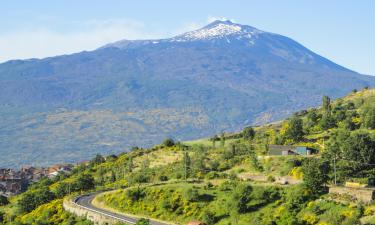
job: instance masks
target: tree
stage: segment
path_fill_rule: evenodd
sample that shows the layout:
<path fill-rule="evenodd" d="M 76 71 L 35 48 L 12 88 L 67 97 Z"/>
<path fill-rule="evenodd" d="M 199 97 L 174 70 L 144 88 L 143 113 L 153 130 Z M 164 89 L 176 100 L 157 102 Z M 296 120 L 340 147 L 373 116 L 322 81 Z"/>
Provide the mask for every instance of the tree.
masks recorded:
<path fill-rule="evenodd" d="M 189 152 L 185 151 L 183 155 L 182 165 L 183 169 L 184 177 L 185 180 L 190 177 L 191 173 L 191 159 L 189 155 Z"/>
<path fill-rule="evenodd" d="M 357 127 L 357 125 L 353 122 L 353 118 L 351 117 L 347 117 L 343 122 L 343 127 L 347 130 L 351 131 L 356 129 Z"/>
<path fill-rule="evenodd" d="M 216 141 L 220 139 L 219 138 L 217 135 L 215 135 L 211 138 L 212 144 L 212 146 L 215 150 L 216 146 Z"/>
<path fill-rule="evenodd" d="M 116 181 L 116 175 L 114 171 L 112 170 L 111 169 L 110 182 L 112 183 Z"/>
<path fill-rule="evenodd" d="M 225 134 L 223 131 L 220 136 L 220 139 L 221 147 L 224 147 L 225 145 Z"/>
<path fill-rule="evenodd" d="M 105 159 L 102 155 L 98 154 L 94 157 L 95 158 L 91 160 L 91 164 L 96 165 L 100 164 L 106 161 L 105 160 Z"/>
<path fill-rule="evenodd" d="M 149 219 L 142 218 L 140 219 L 136 222 L 136 225 L 149 225 L 150 223 Z"/>
<path fill-rule="evenodd" d="M 304 134 L 303 129 L 303 123 L 301 118 L 294 116 L 288 121 L 288 125 L 285 131 L 285 138 L 293 140 L 295 142 L 297 142 L 301 140 Z"/>
<path fill-rule="evenodd" d="M 55 197 L 54 193 L 50 191 L 48 187 L 43 187 L 40 189 L 38 189 L 32 192 L 27 192 L 19 199 L 18 204 L 19 207 L 22 212 L 30 212 L 36 208 L 37 207 L 54 199 Z"/>
<path fill-rule="evenodd" d="M 3 206 L 9 204 L 8 198 L 6 196 L 0 195 L 0 206 Z"/>
<path fill-rule="evenodd" d="M 324 111 L 324 112 L 326 115 L 330 115 L 331 113 L 331 99 L 327 96 L 323 96 L 322 103 L 322 107 Z"/>
<path fill-rule="evenodd" d="M 86 191 L 94 188 L 95 186 L 94 178 L 89 174 L 81 174 L 77 179 L 75 183 L 75 187 L 77 190 Z"/>
<path fill-rule="evenodd" d="M 339 165 L 343 165 L 345 169 L 346 175 L 351 176 L 361 176 L 361 177 L 365 176 L 366 171 L 369 171 L 371 176 L 375 176 L 374 172 L 375 156 L 375 139 L 367 132 L 359 131 L 361 132 L 355 132 L 341 142 L 342 157 L 345 162 Z"/>
<path fill-rule="evenodd" d="M 328 181 L 329 177 L 328 178 L 329 168 L 329 164 L 326 162 L 316 158 L 307 158 L 302 162 L 302 166 L 303 178 L 304 183 L 309 190 L 315 193 L 319 193 L 324 190 L 323 189 Z"/>
<path fill-rule="evenodd" d="M 166 147 L 171 147 L 175 145 L 175 143 L 173 139 L 169 138 L 168 138 L 163 141 L 163 145 Z"/>
<path fill-rule="evenodd" d="M 230 207 L 233 211 L 234 210 L 239 213 L 243 213 L 247 211 L 248 207 L 247 206 L 248 203 L 251 199 L 252 187 L 249 185 L 244 184 L 240 184 L 235 187 L 235 188 L 230 199 Z"/>
<path fill-rule="evenodd" d="M 336 123 L 336 122 L 332 116 L 330 115 L 323 115 L 321 120 L 320 121 L 320 127 L 324 130 L 325 130 L 335 127 Z"/>
<path fill-rule="evenodd" d="M 185 191 L 184 196 L 184 198 L 190 202 L 194 202 L 198 201 L 200 196 L 198 190 L 193 188 L 189 188 Z"/>
<path fill-rule="evenodd" d="M 58 198 L 61 198 L 68 194 L 69 194 L 69 192 L 70 184 L 69 184 L 65 182 L 61 182 L 56 188 L 55 193 Z"/>
<path fill-rule="evenodd" d="M 369 105 L 365 107 L 364 107 L 362 115 L 363 123 L 363 125 L 367 128 L 371 129 L 375 129 L 375 106 L 373 105 Z"/>
<path fill-rule="evenodd" d="M 257 155 L 253 147 L 254 146 L 246 146 L 248 154 L 249 154 L 250 162 L 251 162 L 251 166 L 255 169 L 259 171 L 263 171 L 263 167 L 262 166 L 258 159 Z"/>
<path fill-rule="evenodd" d="M 206 150 L 203 146 L 199 146 L 196 150 L 192 158 L 192 163 L 191 161 L 192 169 L 192 174 L 196 175 L 200 172 L 204 172 L 206 168 L 205 160 L 207 155 Z"/>
<path fill-rule="evenodd" d="M 127 163 L 126 167 L 127 165 L 127 170 L 129 173 L 133 171 L 134 166 L 133 162 L 133 158 L 130 156 L 128 159 L 126 165 Z"/>
<path fill-rule="evenodd" d="M 212 225 L 216 223 L 217 221 L 217 219 L 215 213 L 207 209 L 205 210 L 204 210 L 202 214 L 202 218 L 203 222 L 207 225 Z"/>
<path fill-rule="evenodd" d="M 242 135 L 245 140 L 249 140 L 249 141 L 254 139 L 255 133 L 254 129 L 251 127 L 247 127 L 243 129 L 242 134 Z"/>

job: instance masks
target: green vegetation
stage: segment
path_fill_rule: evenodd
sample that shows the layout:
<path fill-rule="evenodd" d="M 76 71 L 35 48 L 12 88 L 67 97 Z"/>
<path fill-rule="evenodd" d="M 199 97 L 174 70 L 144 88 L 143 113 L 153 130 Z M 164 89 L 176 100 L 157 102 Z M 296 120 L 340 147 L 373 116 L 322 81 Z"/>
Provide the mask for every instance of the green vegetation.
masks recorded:
<path fill-rule="evenodd" d="M 89 222 L 63 211 L 61 207 L 62 198 L 98 190 L 115 189 L 97 197 L 95 203 L 126 213 L 132 213 L 145 218 L 152 218 L 163 220 L 171 220 L 184 224 L 191 220 L 201 220 L 209 224 L 243 224 L 292 225 L 359 224 L 360 219 L 370 225 L 375 219 L 372 203 L 365 206 L 353 199 L 347 199 L 327 193 L 327 185 L 349 181 L 367 183 L 375 177 L 375 133 L 372 124 L 374 114 L 375 90 L 365 90 L 353 93 L 347 97 L 333 101 L 324 96 L 321 108 L 304 110 L 296 113 L 288 120 L 259 127 L 248 127 L 238 133 L 222 133 L 211 138 L 182 143 L 167 139 L 159 145 L 146 149 L 134 147 L 132 151 L 115 156 L 103 157 L 99 155 L 89 162 L 78 165 L 70 175 L 60 175 L 53 179 L 44 179 L 32 185 L 25 193 L 11 198 L 0 207 L 0 221 L 5 224 L 44 224 L 85 224 Z M 269 156 L 268 152 L 270 145 L 301 145 L 316 149 L 317 155 L 309 157 L 303 156 Z M 147 224 L 147 219 L 143 219 L 138 224 Z"/>
<path fill-rule="evenodd" d="M 227 181 L 207 188 L 206 183 L 174 184 L 170 184 L 162 186 L 144 187 L 139 190 L 134 191 L 130 189 L 121 190 L 113 193 L 100 195 L 98 200 L 120 211 L 150 217 L 178 222 L 180 224 L 185 224 L 189 221 L 198 219 L 208 224 L 325 224 L 357 224 L 360 217 L 364 215 L 363 206 L 346 205 L 323 199 L 317 200 L 302 186 L 298 185 L 285 188 L 272 186 L 255 185 L 238 181 Z"/>

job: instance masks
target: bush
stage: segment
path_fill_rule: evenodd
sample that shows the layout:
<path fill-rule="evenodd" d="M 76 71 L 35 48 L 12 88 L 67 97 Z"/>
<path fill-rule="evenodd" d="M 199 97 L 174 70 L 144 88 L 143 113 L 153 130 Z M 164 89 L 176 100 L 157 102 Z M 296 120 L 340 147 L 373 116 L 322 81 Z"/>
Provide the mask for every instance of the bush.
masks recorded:
<path fill-rule="evenodd" d="M 166 147 L 171 147 L 175 145 L 175 143 L 173 139 L 169 138 L 168 138 L 163 141 L 163 145 Z"/>
<path fill-rule="evenodd" d="M 163 181 L 161 182 L 165 181 L 168 181 L 168 177 L 164 175 L 160 175 L 162 176 L 159 176 L 159 181 Z"/>
<path fill-rule="evenodd" d="M 210 171 L 212 172 L 207 173 L 205 177 L 207 179 L 212 180 L 210 179 L 215 179 L 219 177 L 220 177 L 218 173 L 216 172 Z"/>
<path fill-rule="evenodd" d="M 267 178 L 267 181 L 270 182 L 275 182 L 276 180 L 274 176 L 269 175 Z"/>
<path fill-rule="evenodd" d="M 202 213 L 202 217 L 201 215 L 203 222 L 207 225 L 212 225 L 216 223 L 217 222 L 217 218 L 214 212 L 207 210 L 206 210 Z"/>
<path fill-rule="evenodd" d="M 133 202 L 137 201 L 141 199 L 145 196 L 145 191 L 144 193 L 143 189 L 139 188 L 131 188 L 133 189 L 128 189 L 125 193 L 127 198 L 132 200 Z"/>
<path fill-rule="evenodd" d="M 253 128 L 251 127 L 247 127 L 242 131 L 242 135 L 245 140 L 253 140 L 255 135 L 255 132 Z"/>
<path fill-rule="evenodd" d="M 8 198 L 6 196 L 0 195 L 0 206 L 3 206 L 9 204 Z"/>
<path fill-rule="evenodd" d="M 193 188 L 190 188 L 186 190 L 184 194 L 184 198 L 190 202 L 195 202 L 199 200 L 199 194 L 198 190 L 197 190 Z"/>
<path fill-rule="evenodd" d="M 150 223 L 149 219 L 142 218 L 140 219 L 136 222 L 136 225 L 149 225 Z"/>
<path fill-rule="evenodd" d="M 233 186 L 233 182 L 227 181 L 223 182 L 223 183 L 219 185 L 219 190 L 224 191 L 228 191 L 232 189 L 234 185 Z"/>

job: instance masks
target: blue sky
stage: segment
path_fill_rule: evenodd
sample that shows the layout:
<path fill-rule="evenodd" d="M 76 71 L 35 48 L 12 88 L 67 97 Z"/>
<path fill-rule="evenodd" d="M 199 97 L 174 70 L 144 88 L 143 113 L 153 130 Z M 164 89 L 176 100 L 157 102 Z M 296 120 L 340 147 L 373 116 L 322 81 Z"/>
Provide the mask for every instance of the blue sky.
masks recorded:
<path fill-rule="evenodd" d="M 297 0 L 235 0 L 231 1 L 217 0 L 191 0 L 187 1 L 165 0 L 149 1 L 143 0 L 132 1 L 122 0 L 35 0 L 31 1 L 11 0 L 0 1 L 0 62 L 11 59 L 22 58 L 43 57 L 78 52 L 84 50 L 92 50 L 107 43 L 122 39 L 140 39 L 169 37 L 183 32 L 201 27 L 216 18 L 226 18 L 231 19 L 238 23 L 250 25 L 263 30 L 281 34 L 292 38 L 314 51 L 344 66 L 361 73 L 375 75 L 375 1 L 371 0 Z"/>

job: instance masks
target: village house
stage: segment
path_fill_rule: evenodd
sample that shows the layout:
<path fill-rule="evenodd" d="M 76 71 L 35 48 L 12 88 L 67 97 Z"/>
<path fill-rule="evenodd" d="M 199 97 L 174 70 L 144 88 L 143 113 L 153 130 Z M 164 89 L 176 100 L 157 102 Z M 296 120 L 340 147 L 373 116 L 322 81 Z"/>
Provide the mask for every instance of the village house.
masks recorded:
<path fill-rule="evenodd" d="M 27 184 L 27 183 L 22 172 L 20 171 L 16 171 L 12 169 L 0 169 L 0 194 L 3 195 L 8 196 L 15 195 L 20 193 L 26 188 Z"/>
<path fill-rule="evenodd" d="M 50 177 L 54 177 L 58 175 L 60 173 L 66 173 L 66 174 L 70 173 L 72 169 L 72 165 L 66 164 L 56 164 L 54 165 L 49 167 L 48 170 L 48 175 L 46 176 Z"/>
<path fill-rule="evenodd" d="M 20 171 L 18 171 L 11 169 L 0 169 L 0 195 L 10 196 L 19 194 L 25 190 L 29 184 L 37 181 L 45 177 L 51 178 L 58 175 L 60 173 L 70 173 L 73 166 L 69 164 L 57 164 L 50 167 L 43 167 L 23 166 Z"/>

